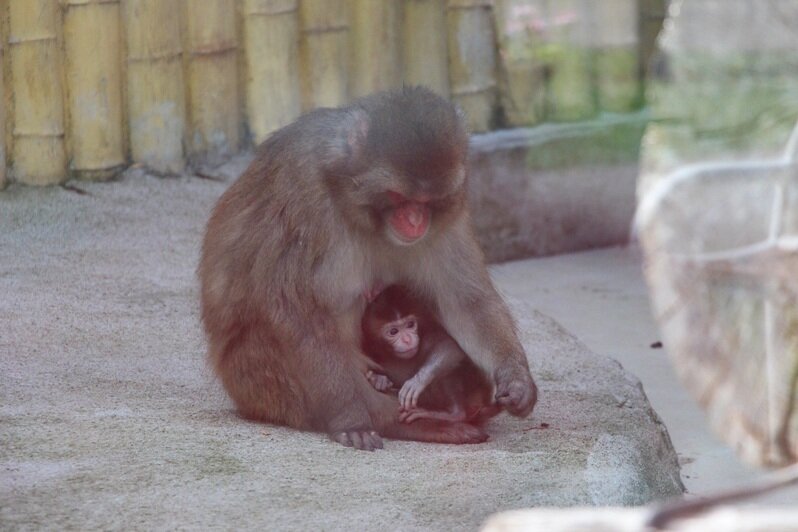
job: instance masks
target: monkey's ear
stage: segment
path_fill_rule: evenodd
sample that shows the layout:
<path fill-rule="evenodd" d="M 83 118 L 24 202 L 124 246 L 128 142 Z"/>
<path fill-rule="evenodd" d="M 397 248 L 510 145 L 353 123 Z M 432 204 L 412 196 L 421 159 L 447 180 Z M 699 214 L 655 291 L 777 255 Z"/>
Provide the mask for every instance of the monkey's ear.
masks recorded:
<path fill-rule="evenodd" d="M 329 170 L 335 173 L 351 175 L 360 172 L 365 168 L 366 163 L 365 150 L 370 125 L 367 113 L 361 109 L 347 110 L 340 123 L 334 144 L 331 148 L 329 156 Z"/>

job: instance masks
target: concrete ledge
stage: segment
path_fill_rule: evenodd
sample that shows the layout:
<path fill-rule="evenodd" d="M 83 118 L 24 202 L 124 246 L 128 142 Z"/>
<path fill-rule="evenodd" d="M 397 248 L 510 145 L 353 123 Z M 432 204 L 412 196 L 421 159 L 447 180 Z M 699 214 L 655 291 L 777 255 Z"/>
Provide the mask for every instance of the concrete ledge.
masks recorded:
<path fill-rule="evenodd" d="M 0 528 L 149 529 L 189 528 L 350 529 L 475 529 L 493 512 L 533 506 L 618 505 L 640 504 L 682 493 L 677 461 L 666 432 L 635 380 L 613 361 L 590 352 L 564 330 L 523 302 L 512 302 L 533 369 L 541 388 L 541 401 L 531 420 L 498 417 L 489 427 L 491 441 L 477 446 L 446 446 L 388 441 L 386 450 L 372 454 L 356 452 L 328 442 L 324 436 L 242 421 L 237 417 L 204 365 L 204 343 L 198 321 L 195 270 L 201 233 L 212 204 L 227 185 L 215 181 L 189 178 L 159 179 L 131 172 L 124 181 L 108 184 L 76 183 L 79 190 L 10 188 L 0 199 L 0 460 Z"/>
<path fill-rule="evenodd" d="M 477 234 L 489 260 L 496 262 L 525 257 L 547 255 L 627 243 L 635 207 L 635 184 L 638 172 L 637 160 L 639 145 L 648 117 L 643 113 L 627 115 L 603 115 L 594 121 L 563 124 L 545 124 L 537 127 L 498 131 L 472 137 L 470 195 Z"/>
<path fill-rule="evenodd" d="M 646 523 L 652 514 L 652 509 L 609 508 L 581 509 L 564 508 L 566 509 L 546 509 L 522 510 L 504 513 L 491 517 L 482 529 L 482 532 L 532 532 L 536 531 L 559 532 L 645 532 L 653 529 Z M 754 532 L 769 531 L 792 532 L 798 531 L 798 510 L 773 507 L 740 508 L 719 506 L 697 515 L 675 521 L 667 526 L 666 530 L 688 532 L 711 531 L 736 532 Z"/>

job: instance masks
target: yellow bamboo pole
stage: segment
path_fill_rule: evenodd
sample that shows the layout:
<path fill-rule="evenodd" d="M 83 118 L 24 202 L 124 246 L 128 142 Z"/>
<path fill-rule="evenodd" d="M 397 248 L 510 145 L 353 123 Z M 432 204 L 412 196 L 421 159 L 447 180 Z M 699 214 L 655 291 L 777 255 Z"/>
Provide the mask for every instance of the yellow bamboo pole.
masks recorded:
<path fill-rule="evenodd" d="M 584 120 L 594 116 L 597 110 L 590 48 L 595 40 L 595 14 L 594 9 L 597 3 L 592 0 L 558 0 L 554 2 L 548 2 L 548 21 L 552 29 L 547 33 L 540 52 L 548 70 L 546 103 L 547 111 L 547 119 L 558 121 L 573 121 Z M 558 25 L 557 20 L 569 21 Z"/>
<path fill-rule="evenodd" d="M 67 178 L 61 60 L 59 33 L 61 20 L 58 0 L 9 0 L 9 33 L 10 89 L 14 95 L 13 116 L 13 132 L 12 175 L 18 182 L 34 185 L 47 185 L 61 183 Z"/>
<path fill-rule="evenodd" d="M 497 102 L 496 57 L 496 42 L 492 18 L 491 0 L 449 0 L 447 11 L 449 64 L 449 72 L 452 97 L 466 113 L 468 126 L 474 132 L 486 131 L 493 125 Z"/>
<path fill-rule="evenodd" d="M 250 132 L 255 143 L 260 143 L 273 131 L 293 121 L 301 113 L 301 96 L 299 74 L 299 37 L 298 0 L 245 0 L 243 10 L 246 75 L 246 105 Z"/>
<path fill-rule="evenodd" d="M 447 59 L 446 0 L 405 0 L 404 9 L 403 36 L 404 80 L 409 85 L 424 85 L 448 98 L 450 92 Z"/>
<path fill-rule="evenodd" d="M 641 77 L 647 73 L 649 62 L 657 47 L 657 38 L 663 26 L 663 22 L 667 15 L 667 0 L 639 0 L 638 9 L 639 21 L 638 19 L 639 45 L 639 66 Z"/>
<path fill-rule="evenodd" d="M 184 168 L 182 143 L 185 129 L 185 105 L 180 28 L 180 16 L 181 12 L 179 0 L 125 0 L 124 5 L 128 56 L 127 60 L 128 100 L 131 150 L 133 160 L 146 165 L 154 171 L 167 174 L 180 173 Z"/>
<path fill-rule="evenodd" d="M 125 164 L 125 149 L 123 135 L 123 110 L 121 64 L 120 9 L 118 0 L 62 0 L 65 6 L 64 25 L 64 40 L 69 119 L 68 132 L 71 150 L 71 172 L 73 176 L 84 179 L 101 180 L 113 177 Z"/>
<path fill-rule="evenodd" d="M 397 0 L 349 0 L 352 17 L 351 42 L 353 59 L 352 63 L 352 96 L 359 97 L 377 91 L 400 86 L 402 79 L 402 66 L 400 42 L 401 14 L 401 3 Z"/>
<path fill-rule="evenodd" d="M 5 111 L 6 107 L 5 84 L 4 86 L 5 55 L 4 50 L 7 39 L 7 27 L 8 9 L 7 0 L 0 0 L 0 191 L 6 186 L 8 182 L 7 176 L 6 137 L 7 124 Z"/>
<path fill-rule="evenodd" d="M 338 106 L 346 103 L 348 99 L 349 57 L 349 18 L 347 0 L 300 0 L 300 20 L 302 31 L 300 54 L 302 66 L 303 108 L 308 109 L 321 106 Z"/>
<path fill-rule="evenodd" d="M 638 0 L 604 0 L 594 6 L 594 17 L 597 33 L 593 51 L 599 105 L 604 110 L 616 112 L 627 112 L 635 110 L 642 105 L 643 95 L 640 73 L 640 52 Z"/>
<path fill-rule="evenodd" d="M 533 29 L 545 19 L 545 0 L 498 0 L 495 4 L 495 20 L 499 52 L 499 93 L 505 120 L 512 126 L 527 126 L 539 122 L 543 117 L 546 90 L 543 62 L 534 51 L 540 49 L 541 41 L 540 34 Z"/>
<path fill-rule="evenodd" d="M 191 160 L 196 163 L 216 165 L 239 150 L 239 111 L 236 11 L 235 0 L 184 0 L 186 29 L 185 44 L 188 79 L 188 111 L 189 122 L 187 144 Z"/>

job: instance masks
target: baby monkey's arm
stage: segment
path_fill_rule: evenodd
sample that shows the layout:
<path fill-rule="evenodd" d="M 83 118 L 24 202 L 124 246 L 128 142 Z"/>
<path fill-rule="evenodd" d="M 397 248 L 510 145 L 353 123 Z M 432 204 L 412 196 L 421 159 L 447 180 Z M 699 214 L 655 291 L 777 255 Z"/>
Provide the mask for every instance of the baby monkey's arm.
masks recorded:
<path fill-rule="evenodd" d="M 406 381 L 400 390 L 398 396 L 400 404 L 404 409 L 416 408 L 420 396 L 423 392 L 433 381 L 449 374 L 467 357 L 456 342 L 442 330 L 423 334 L 419 356 L 425 357 L 425 361 L 414 376 Z"/>

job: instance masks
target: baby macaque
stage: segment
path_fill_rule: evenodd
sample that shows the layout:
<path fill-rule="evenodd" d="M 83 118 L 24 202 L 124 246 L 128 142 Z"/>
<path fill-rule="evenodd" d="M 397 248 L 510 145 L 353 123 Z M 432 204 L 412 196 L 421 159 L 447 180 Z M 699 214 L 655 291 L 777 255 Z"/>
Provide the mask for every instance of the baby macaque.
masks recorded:
<path fill-rule="evenodd" d="M 403 286 L 391 285 L 379 294 L 366 308 L 362 321 L 364 352 L 377 363 L 378 367 L 368 370 L 366 377 L 375 389 L 384 392 L 397 391 L 401 409 L 399 420 L 406 423 L 425 418 L 459 422 L 482 423 L 499 412 L 501 408 L 492 403 L 492 385 L 421 302 Z"/>

